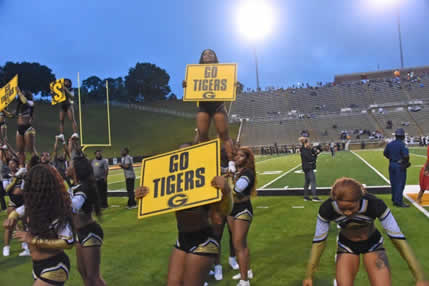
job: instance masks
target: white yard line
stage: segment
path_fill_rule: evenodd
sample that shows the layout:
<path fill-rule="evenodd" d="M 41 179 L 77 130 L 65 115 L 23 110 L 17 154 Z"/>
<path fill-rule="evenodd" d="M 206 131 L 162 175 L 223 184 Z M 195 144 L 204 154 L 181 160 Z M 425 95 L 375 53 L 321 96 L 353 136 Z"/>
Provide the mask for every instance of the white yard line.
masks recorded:
<path fill-rule="evenodd" d="M 412 153 L 408 153 L 411 155 L 413 155 L 419 157 L 427 158 L 428 157 L 423 155 Z"/>
<path fill-rule="evenodd" d="M 407 185 L 405 190 L 403 196 L 414 206 L 420 211 L 428 218 L 429 218 L 429 212 L 418 204 L 411 198 L 406 194 L 410 192 L 411 191 L 408 191 L 407 192 L 407 186 L 408 188 L 408 190 L 410 190 L 412 186 L 409 185 L 408 187 Z M 390 185 L 390 181 L 382 174 L 365 160 L 359 155 L 352 151 L 350 151 L 360 159 L 369 167 L 375 172 L 384 180 Z"/>
<path fill-rule="evenodd" d="M 256 162 L 256 164 L 264 162 L 271 160 L 282 158 L 287 156 L 289 155 L 282 155 L 280 156 L 274 157 L 266 159 L 261 160 Z"/>
<path fill-rule="evenodd" d="M 287 171 L 281 175 L 277 177 L 268 183 L 257 189 L 263 189 L 283 177 L 296 169 L 301 166 L 301 163 L 299 164 Z M 281 188 L 280 188 L 278 189 L 283 189 Z"/>
<path fill-rule="evenodd" d="M 420 186 L 418 185 L 407 185 L 405 188 L 404 193 L 404 197 L 408 199 L 413 205 L 414 206 L 424 214 L 425 214 L 425 216 L 429 218 L 429 211 L 428 211 L 423 207 L 420 205 L 409 196 L 408 195 L 408 194 L 413 193 L 418 193 L 420 189 Z"/>
<path fill-rule="evenodd" d="M 375 168 L 359 155 L 356 152 L 352 151 L 350 152 L 352 153 L 356 156 L 362 161 L 371 169 L 378 175 L 389 185 L 390 185 L 390 181 L 380 172 Z"/>

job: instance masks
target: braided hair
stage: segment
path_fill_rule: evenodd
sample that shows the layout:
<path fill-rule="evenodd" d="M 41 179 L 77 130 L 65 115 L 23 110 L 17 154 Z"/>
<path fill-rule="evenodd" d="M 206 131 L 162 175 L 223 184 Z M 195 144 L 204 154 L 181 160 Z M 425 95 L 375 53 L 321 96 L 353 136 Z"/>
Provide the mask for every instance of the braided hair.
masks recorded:
<path fill-rule="evenodd" d="M 67 192 L 60 174 L 51 166 L 42 164 L 38 164 L 31 168 L 29 172 L 25 177 L 24 191 L 25 217 L 24 221 L 28 222 L 28 226 L 31 233 L 42 238 L 53 238 L 60 229 L 64 228 L 68 224 L 72 225 L 72 210 L 70 197 Z"/>

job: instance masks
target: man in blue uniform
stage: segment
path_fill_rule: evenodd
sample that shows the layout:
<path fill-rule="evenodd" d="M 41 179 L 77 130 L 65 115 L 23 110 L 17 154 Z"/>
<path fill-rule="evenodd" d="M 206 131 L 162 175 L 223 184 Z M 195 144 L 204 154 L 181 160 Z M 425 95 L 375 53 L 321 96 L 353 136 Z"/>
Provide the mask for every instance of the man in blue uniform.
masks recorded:
<path fill-rule="evenodd" d="M 406 169 L 410 166 L 409 159 L 409 153 L 408 149 L 404 143 L 405 135 L 404 129 L 400 128 L 395 131 L 395 135 L 396 139 L 388 144 L 387 145 L 384 151 L 384 156 L 389 159 L 389 174 L 391 186 L 392 194 L 392 200 L 394 205 L 400 207 L 409 207 L 409 205 L 403 202 L 403 193 L 406 181 Z"/>

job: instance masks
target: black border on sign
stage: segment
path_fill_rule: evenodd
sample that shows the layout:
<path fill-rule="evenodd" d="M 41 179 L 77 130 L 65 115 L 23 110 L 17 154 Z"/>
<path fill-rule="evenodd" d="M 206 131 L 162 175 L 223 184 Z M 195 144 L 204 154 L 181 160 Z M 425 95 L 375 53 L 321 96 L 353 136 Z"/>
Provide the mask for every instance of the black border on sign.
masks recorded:
<path fill-rule="evenodd" d="M 185 102 L 231 102 L 236 101 L 236 97 L 237 89 L 235 85 L 237 82 L 237 63 L 215 63 L 213 64 L 187 64 L 186 69 L 185 80 L 188 81 L 188 67 L 193 66 L 202 66 L 223 65 L 232 65 L 235 67 L 234 80 L 233 96 L 231 100 L 231 98 L 215 100 L 211 99 L 186 99 L 186 92 L 187 88 L 184 88 L 184 92 L 182 100 Z"/>
<path fill-rule="evenodd" d="M 142 160 L 140 186 L 143 182 L 145 166 L 146 162 L 155 159 L 162 157 L 168 156 L 188 150 L 194 149 L 202 146 L 209 145 L 214 143 L 216 146 L 216 172 L 219 177 L 220 173 L 219 167 L 220 165 L 219 159 L 220 151 L 219 147 L 220 139 L 215 139 L 213 140 L 194 145 L 181 149 L 153 156 Z M 140 211 L 139 216 L 141 217 L 160 212 L 173 209 L 174 208 L 167 208 L 160 210 L 147 213 L 143 213 L 143 199 L 139 200 L 140 207 Z M 217 199 L 220 197 L 220 191 L 217 187 L 217 193 L 216 197 L 191 203 L 190 204 L 186 204 L 183 206 L 189 206 L 189 208 L 196 204 Z"/>

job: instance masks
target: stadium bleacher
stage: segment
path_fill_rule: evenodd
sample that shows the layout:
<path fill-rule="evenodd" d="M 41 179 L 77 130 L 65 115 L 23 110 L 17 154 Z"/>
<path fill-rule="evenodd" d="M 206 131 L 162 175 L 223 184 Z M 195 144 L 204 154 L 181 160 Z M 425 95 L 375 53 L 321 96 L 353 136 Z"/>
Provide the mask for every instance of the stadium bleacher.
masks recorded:
<path fill-rule="evenodd" d="M 230 112 L 231 117 L 244 119 L 240 142 L 246 145 L 254 146 L 274 144 L 295 144 L 300 132 L 305 129 L 309 130 L 313 141 L 326 142 L 338 140 L 342 130 L 351 135 L 351 139 L 356 139 L 356 130 L 377 130 L 386 137 L 390 137 L 394 129 L 403 127 L 410 136 L 420 136 L 429 134 L 429 128 L 425 122 L 429 116 L 429 67 L 412 69 L 402 70 L 400 78 L 386 75 L 393 75 L 394 70 L 362 75 L 347 75 L 336 77 L 337 83 L 331 83 L 323 85 L 320 83 L 316 86 L 294 86 L 290 88 L 257 92 L 245 92 L 237 96 L 237 101 L 232 104 Z M 410 112 L 408 106 L 418 106 L 421 110 Z M 392 130 L 385 128 L 390 119 L 393 124 Z M 359 135 L 358 140 L 367 138 Z M 415 104 L 416 100 L 422 104 Z M 331 127 L 336 124 L 335 130 Z"/>

